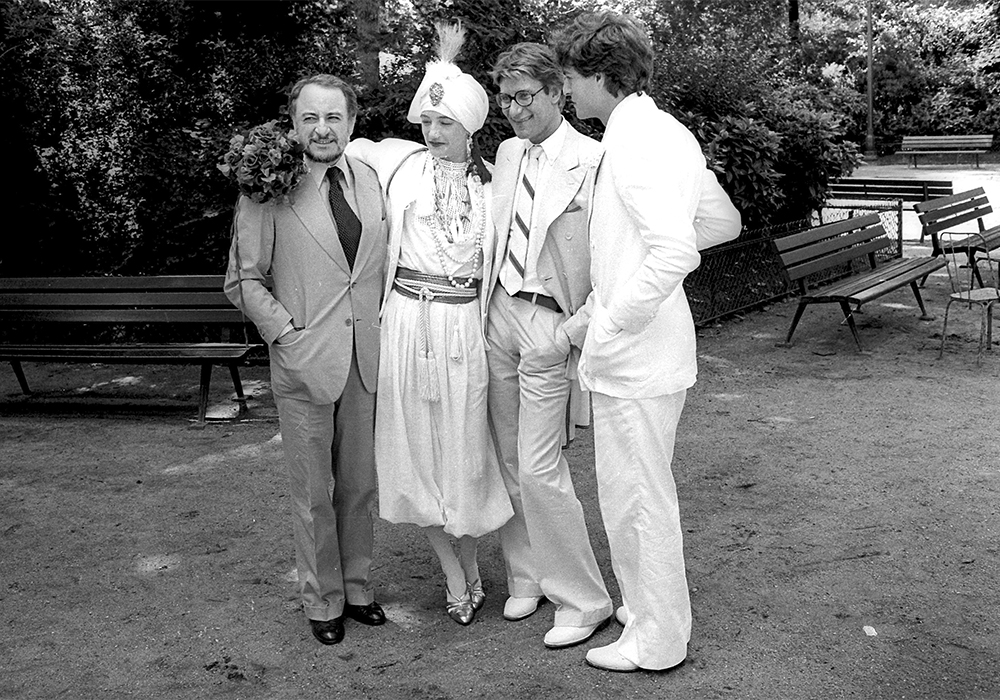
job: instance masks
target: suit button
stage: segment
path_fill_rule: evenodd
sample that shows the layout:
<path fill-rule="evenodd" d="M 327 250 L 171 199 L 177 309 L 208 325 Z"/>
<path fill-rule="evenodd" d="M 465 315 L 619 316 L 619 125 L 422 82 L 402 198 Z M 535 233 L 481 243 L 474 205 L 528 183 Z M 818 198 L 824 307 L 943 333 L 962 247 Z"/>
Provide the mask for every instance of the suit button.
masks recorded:
<path fill-rule="evenodd" d="M 349 318 L 348 318 L 346 319 L 345 320 L 345 326 L 351 326 L 353 323 L 353 319 Z"/>

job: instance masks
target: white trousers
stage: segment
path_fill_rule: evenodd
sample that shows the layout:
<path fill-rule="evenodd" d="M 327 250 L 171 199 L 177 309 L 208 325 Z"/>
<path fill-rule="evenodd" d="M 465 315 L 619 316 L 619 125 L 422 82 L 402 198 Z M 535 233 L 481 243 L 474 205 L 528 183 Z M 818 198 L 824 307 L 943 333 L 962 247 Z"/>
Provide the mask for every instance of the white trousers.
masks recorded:
<path fill-rule="evenodd" d="M 507 573 L 509 594 L 516 597 L 546 596 L 555 606 L 554 625 L 574 626 L 593 625 L 611 616 L 613 608 L 592 549 L 581 504 L 575 493 L 568 463 L 562 451 L 570 386 L 566 373 L 567 356 L 556 349 L 553 339 L 563 321 L 563 314 L 508 295 L 499 284 L 493 295 L 488 316 L 489 416 L 499 454 L 503 476 L 515 514 L 499 531 Z"/>
<path fill-rule="evenodd" d="M 646 399 L 623 399 L 593 392 L 596 470 L 601 511 L 608 537 L 613 568 L 629 618 L 618 642 L 618 653 L 642 668 L 654 670 L 673 667 L 685 659 L 691 628 L 691 609 L 686 579 L 678 501 L 671 466 L 677 425 L 684 405 L 686 390 L 675 393 Z"/>

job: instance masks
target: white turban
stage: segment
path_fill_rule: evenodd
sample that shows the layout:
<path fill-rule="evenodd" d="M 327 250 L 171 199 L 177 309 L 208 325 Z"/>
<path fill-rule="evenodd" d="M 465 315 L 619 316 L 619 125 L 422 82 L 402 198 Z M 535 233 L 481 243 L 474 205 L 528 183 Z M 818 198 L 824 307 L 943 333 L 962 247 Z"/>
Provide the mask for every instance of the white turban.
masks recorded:
<path fill-rule="evenodd" d="M 464 39 L 464 30 L 460 24 L 455 28 L 438 26 L 438 32 L 442 39 L 441 59 L 429 62 L 423 79 L 412 100 L 407 116 L 409 123 L 420 123 L 421 114 L 426 111 L 435 111 L 459 122 L 471 135 L 481 129 L 488 115 L 489 101 L 486 91 L 472 76 L 465 73 L 451 60 L 458 52 Z"/>

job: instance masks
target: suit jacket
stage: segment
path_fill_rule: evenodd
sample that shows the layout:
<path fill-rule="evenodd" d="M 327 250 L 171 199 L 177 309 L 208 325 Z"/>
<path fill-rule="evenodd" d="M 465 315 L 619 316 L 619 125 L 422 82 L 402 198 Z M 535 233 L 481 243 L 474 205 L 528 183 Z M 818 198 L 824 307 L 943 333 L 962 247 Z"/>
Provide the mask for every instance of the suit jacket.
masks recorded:
<path fill-rule="evenodd" d="M 695 217 L 718 221 L 734 219 L 738 233 L 739 218 L 724 192 L 720 199 L 716 179 L 705 177 L 706 163 L 700 147 L 693 135 L 670 115 L 659 110 L 649 96 L 633 94 L 625 98 L 610 115 L 602 142 L 606 151 L 595 186 L 594 205 L 590 231 L 592 247 L 592 316 L 581 358 L 580 373 L 582 383 L 591 390 L 622 398 L 645 398 L 677 392 L 693 385 L 696 378 L 695 329 L 682 284 L 685 276 L 700 263 Z"/>
<path fill-rule="evenodd" d="M 589 313 L 585 304 L 591 289 L 588 226 L 596 174 L 603 152 L 601 144 L 577 131 L 567 123 L 567 133 L 562 147 L 550 170 L 550 176 L 542 188 L 540 183 L 533 216 L 535 224 L 532 235 L 540 231 L 544 237 L 536 264 L 537 274 L 547 295 L 553 297 L 567 316 L 563 327 L 575 347 L 569 366 L 569 376 L 575 376 L 576 359 L 585 337 Z M 497 152 L 493 184 L 493 216 L 499 238 L 487 289 L 487 296 L 492 294 L 499 276 L 500 264 L 506 255 L 518 175 L 525 144 L 524 139 L 512 138 L 501 143 Z"/>
<path fill-rule="evenodd" d="M 272 391 L 277 396 L 327 404 L 338 400 L 346 383 L 354 348 L 364 388 L 373 393 L 376 389 L 379 352 L 379 307 L 383 285 L 387 230 L 383 200 L 374 170 L 344 155 L 354 183 L 354 193 L 362 232 L 353 272 L 349 269 L 330 210 L 311 178 L 307 176 L 292 193 L 292 204 L 257 204 L 242 196 L 238 203 L 229 264 L 224 285 L 226 295 L 254 323 L 269 346 Z M 303 330 L 279 345 L 274 342 L 291 320 Z M 267 289 L 263 281 L 269 273 L 273 279 L 272 290 Z"/>

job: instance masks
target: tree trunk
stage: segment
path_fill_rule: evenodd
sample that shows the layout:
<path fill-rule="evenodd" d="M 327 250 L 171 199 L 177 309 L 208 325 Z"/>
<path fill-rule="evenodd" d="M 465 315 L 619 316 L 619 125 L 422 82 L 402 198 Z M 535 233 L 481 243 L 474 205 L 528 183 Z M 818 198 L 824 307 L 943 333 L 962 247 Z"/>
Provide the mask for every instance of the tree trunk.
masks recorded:
<path fill-rule="evenodd" d="M 798 45 L 800 41 L 799 8 L 799 0 L 789 0 L 788 7 L 789 31 L 789 40 L 793 45 Z"/>
<path fill-rule="evenodd" d="M 357 23 L 358 35 L 358 69 L 364 89 L 369 92 L 376 90 L 379 84 L 379 56 L 380 42 L 379 21 L 383 7 L 383 0 L 352 0 Z"/>

